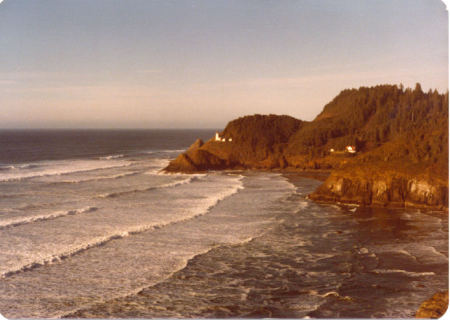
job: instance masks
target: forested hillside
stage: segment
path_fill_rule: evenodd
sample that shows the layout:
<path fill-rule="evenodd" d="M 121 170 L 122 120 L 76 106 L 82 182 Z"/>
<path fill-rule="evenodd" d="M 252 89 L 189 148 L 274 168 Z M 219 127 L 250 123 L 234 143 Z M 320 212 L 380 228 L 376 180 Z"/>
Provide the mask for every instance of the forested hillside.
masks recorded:
<path fill-rule="evenodd" d="M 442 95 L 436 91 L 423 92 L 418 83 L 414 89 L 393 85 L 383 85 L 344 90 L 324 107 L 323 111 L 311 122 L 301 121 L 289 116 L 263 115 L 246 116 L 231 121 L 219 135 L 226 139 L 217 141 L 213 138 L 205 143 L 198 142 L 170 163 L 166 170 L 177 172 L 194 172 L 215 169 L 255 169 L 301 171 L 308 169 L 318 169 L 333 171 L 326 182 L 311 196 L 318 200 L 352 202 L 368 204 L 424 205 L 434 207 L 448 207 L 448 92 Z M 356 153 L 346 152 L 346 146 L 355 146 Z"/>
<path fill-rule="evenodd" d="M 360 161 L 384 161 L 407 160 L 413 163 L 437 164 L 444 167 L 448 162 L 448 93 L 440 94 L 436 91 L 423 92 L 418 83 L 414 90 L 394 85 L 382 85 L 370 88 L 362 87 L 358 89 L 344 90 L 324 108 L 314 121 L 307 123 L 291 138 L 286 153 L 290 155 L 303 154 L 319 157 L 326 156 L 331 148 L 342 151 L 347 145 L 355 145 L 358 151 Z"/>

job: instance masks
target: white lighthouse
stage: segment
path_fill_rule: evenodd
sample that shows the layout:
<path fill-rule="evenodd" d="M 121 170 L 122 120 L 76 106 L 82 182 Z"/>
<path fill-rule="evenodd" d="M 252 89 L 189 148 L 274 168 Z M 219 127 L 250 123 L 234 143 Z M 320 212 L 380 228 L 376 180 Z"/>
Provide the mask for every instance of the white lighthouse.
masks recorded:
<path fill-rule="evenodd" d="M 220 136 L 218 132 L 216 132 L 215 137 L 214 141 L 215 140 L 217 142 L 232 142 L 232 138 L 228 138 L 228 139 L 225 138 Z"/>

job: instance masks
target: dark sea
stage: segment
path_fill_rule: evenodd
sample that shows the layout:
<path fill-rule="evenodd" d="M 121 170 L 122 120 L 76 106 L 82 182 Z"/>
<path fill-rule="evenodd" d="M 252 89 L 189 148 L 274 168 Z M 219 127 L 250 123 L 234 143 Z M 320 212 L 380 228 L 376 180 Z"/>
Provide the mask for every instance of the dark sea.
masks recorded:
<path fill-rule="evenodd" d="M 164 174 L 160 170 L 197 138 L 210 139 L 214 130 L 9 130 L 0 132 L 0 311 L 7 318 L 361 318 L 412 318 L 420 303 L 436 292 L 448 288 L 448 214 L 410 209 L 401 210 L 318 204 L 306 198 L 321 182 L 292 174 L 246 171 L 210 172 L 203 174 Z"/>

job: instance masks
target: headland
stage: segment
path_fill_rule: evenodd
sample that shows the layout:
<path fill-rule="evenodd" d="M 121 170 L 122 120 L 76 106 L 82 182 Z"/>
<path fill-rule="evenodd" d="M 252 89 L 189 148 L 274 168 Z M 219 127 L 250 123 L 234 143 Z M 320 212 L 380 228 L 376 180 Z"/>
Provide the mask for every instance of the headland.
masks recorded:
<path fill-rule="evenodd" d="M 344 90 L 324 107 L 323 111 L 312 121 L 304 121 L 285 115 L 255 115 L 242 117 L 229 122 L 225 129 L 207 141 L 197 140 L 186 151 L 170 162 L 164 171 L 191 173 L 213 170 L 271 170 L 304 173 L 316 172 L 321 179 L 330 173 L 322 185 L 308 197 L 317 201 L 350 203 L 368 206 L 419 207 L 441 210 L 448 210 L 448 93 L 442 94 L 435 91 L 423 92 L 418 83 L 414 89 L 393 85 L 383 85 Z"/>

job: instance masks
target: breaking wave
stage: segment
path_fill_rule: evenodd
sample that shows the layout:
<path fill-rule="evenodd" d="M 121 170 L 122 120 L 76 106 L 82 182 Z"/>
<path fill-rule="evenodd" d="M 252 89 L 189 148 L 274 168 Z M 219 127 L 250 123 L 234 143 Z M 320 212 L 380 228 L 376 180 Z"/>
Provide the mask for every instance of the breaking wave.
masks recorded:
<path fill-rule="evenodd" d="M 0 181 L 8 181 L 19 180 L 37 177 L 56 175 L 60 175 L 72 173 L 119 167 L 129 166 L 131 163 L 126 161 L 120 160 L 109 161 L 105 160 L 72 160 L 68 161 L 51 161 L 38 164 L 33 164 L 21 165 L 17 168 L 15 164 L 13 169 L 7 170 L 0 172 Z"/>
<path fill-rule="evenodd" d="M 209 197 L 210 204 L 193 208 L 190 214 L 182 218 L 171 221 L 161 222 L 156 223 L 144 224 L 129 228 L 127 230 L 115 232 L 108 235 L 95 238 L 88 242 L 83 243 L 73 247 L 64 252 L 41 258 L 33 262 L 19 266 L 3 272 L 0 274 L 2 278 L 4 278 L 21 272 L 28 271 L 41 266 L 58 262 L 83 252 L 89 249 L 101 246 L 113 240 L 125 238 L 131 235 L 144 232 L 149 230 L 162 228 L 166 226 L 187 221 L 206 214 L 221 201 L 230 196 L 237 193 L 240 190 L 244 188 L 242 181 L 243 177 L 239 177 L 239 185 L 238 185 L 214 197 Z M 189 178 L 194 179 L 195 177 Z"/>
<path fill-rule="evenodd" d="M 125 177 L 132 176 L 139 174 L 141 172 L 135 171 L 133 172 L 129 172 L 112 175 L 106 176 L 101 176 L 88 178 L 82 179 L 68 180 L 64 180 L 52 183 L 53 184 L 75 184 L 84 182 L 95 181 L 111 179 L 117 179 Z"/>
<path fill-rule="evenodd" d="M 18 164 L 14 165 L 0 165 L 0 171 L 13 170 L 30 169 L 39 167 L 39 165 L 37 164 Z"/>
<path fill-rule="evenodd" d="M 85 213 L 92 212 L 96 211 L 98 208 L 91 206 L 73 210 L 64 211 L 60 211 L 48 214 L 43 214 L 35 216 L 27 217 L 23 217 L 1 221 L 0 222 L 0 229 L 31 223 L 41 221 L 53 219 L 65 216 Z"/>
<path fill-rule="evenodd" d="M 433 272 L 415 272 L 398 269 L 374 269 L 372 272 L 379 274 L 402 274 L 411 277 L 430 276 L 435 275 L 435 273 Z"/>
<path fill-rule="evenodd" d="M 122 158 L 125 156 L 123 154 L 119 154 L 117 155 L 111 155 L 98 158 L 101 160 L 108 160 Z"/>
<path fill-rule="evenodd" d="M 154 186 L 141 189 L 135 189 L 117 192 L 114 192 L 102 194 L 95 196 L 98 198 L 112 198 L 120 196 L 134 193 L 145 192 L 158 189 L 174 187 L 190 183 L 198 179 L 198 176 L 192 176 L 183 180 L 173 182 L 157 186 Z"/>

